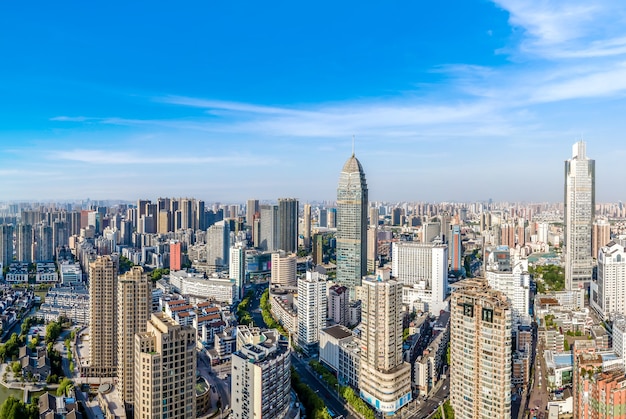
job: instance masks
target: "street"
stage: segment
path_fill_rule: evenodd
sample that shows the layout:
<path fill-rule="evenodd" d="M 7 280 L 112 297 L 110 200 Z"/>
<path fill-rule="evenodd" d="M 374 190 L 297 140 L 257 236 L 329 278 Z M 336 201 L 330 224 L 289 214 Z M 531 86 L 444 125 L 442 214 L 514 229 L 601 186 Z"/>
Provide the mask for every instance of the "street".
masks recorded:
<path fill-rule="evenodd" d="M 357 417 L 351 414 L 349 410 L 344 405 L 343 401 L 337 392 L 331 391 L 323 381 L 316 375 L 309 370 L 305 360 L 301 359 L 292 352 L 292 365 L 296 370 L 302 381 L 310 388 L 321 397 L 324 402 L 332 411 L 349 419 L 357 419 Z"/>

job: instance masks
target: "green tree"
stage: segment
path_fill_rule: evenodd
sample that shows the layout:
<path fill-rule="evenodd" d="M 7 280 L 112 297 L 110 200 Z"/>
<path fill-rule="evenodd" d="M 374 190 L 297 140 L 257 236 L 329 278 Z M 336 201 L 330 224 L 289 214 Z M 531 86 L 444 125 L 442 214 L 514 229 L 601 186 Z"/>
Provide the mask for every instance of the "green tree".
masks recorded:
<path fill-rule="evenodd" d="M 17 361 L 16 361 L 11 364 L 11 369 L 15 375 L 19 374 L 20 373 L 22 369 L 21 364 Z"/>
<path fill-rule="evenodd" d="M 0 407 L 0 419 L 20 419 L 25 417 L 26 415 L 25 407 L 22 401 L 17 399 L 12 396 L 9 396 Z"/>
<path fill-rule="evenodd" d="M 47 343 L 54 342 L 60 335 L 62 330 L 61 325 L 59 322 L 53 322 L 55 321 L 51 322 L 46 326 L 46 330 L 45 339 Z"/>
<path fill-rule="evenodd" d="M 69 378 L 63 378 L 56 392 L 57 396 L 60 396 L 65 395 L 67 390 L 71 387 L 73 383 L 72 382 Z"/>

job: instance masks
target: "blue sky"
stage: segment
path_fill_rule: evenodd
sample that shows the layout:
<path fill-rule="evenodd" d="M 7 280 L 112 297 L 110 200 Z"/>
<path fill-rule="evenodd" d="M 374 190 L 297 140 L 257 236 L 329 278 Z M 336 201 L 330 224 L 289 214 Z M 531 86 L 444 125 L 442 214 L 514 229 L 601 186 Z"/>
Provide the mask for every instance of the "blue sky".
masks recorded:
<path fill-rule="evenodd" d="M 563 161 L 570 156 L 572 143 L 583 137 L 589 156 L 596 159 L 598 202 L 624 199 L 621 171 L 626 154 L 626 6 L 615 1 L 461 0 L 439 2 L 392 1 L 292 2 L 104 2 L 1 2 L 0 12 L 0 200 L 100 199 L 170 196 L 193 196 L 211 201 L 229 202 L 295 196 L 303 201 L 335 199 L 339 171 L 351 152 L 352 135 L 356 135 L 356 153 L 365 168 L 372 201 L 466 201 L 487 199 L 515 201 L 562 201 Z"/>

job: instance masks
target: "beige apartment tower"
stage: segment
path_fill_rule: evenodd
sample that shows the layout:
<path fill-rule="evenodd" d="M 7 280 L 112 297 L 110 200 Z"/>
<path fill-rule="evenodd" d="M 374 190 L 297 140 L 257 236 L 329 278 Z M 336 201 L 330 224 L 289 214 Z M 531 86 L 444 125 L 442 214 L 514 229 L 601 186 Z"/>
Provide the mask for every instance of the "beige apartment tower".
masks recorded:
<path fill-rule="evenodd" d="M 118 386 L 122 399 L 128 407 L 133 404 L 134 384 L 133 386 L 134 368 L 133 362 L 134 356 L 134 334 L 146 331 L 147 324 L 151 310 L 151 287 L 149 279 L 140 266 L 133 266 L 130 271 L 120 276 L 117 283 L 117 360 Z"/>
<path fill-rule="evenodd" d="M 362 316 L 360 346 L 361 347 L 359 384 L 361 397 L 380 412 L 384 414 L 393 414 L 411 400 L 411 369 L 410 364 L 404 362 L 402 355 L 403 332 L 402 325 L 402 284 L 389 278 L 389 270 L 377 270 L 377 276 L 368 276 L 363 279 L 362 284 L 357 290 L 362 302 Z"/>
<path fill-rule="evenodd" d="M 271 280 L 270 282 L 272 286 L 277 286 L 281 287 L 288 286 L 297 286 L 297 258 L 296 253 L 288 254 L 283 251 L 279 251 L 271 254 Z"/>
<path fill-rule="evenodd" d="M 96 377 L 113 377 L 116 373 L 116 336 L 115 332 L 116 318 L 116 297 L 117 263 L 110 255 L 100 256 L 89 265 L 89 289 L 90 305 L 89 312 L 90 342 L 89 365 L 84 371 L 85 375 Z"/>
<path fill-rule="evenodd" d="M 452 405 L 457 419 L 502 418 L 511 418 L 511 306 L 504 294 L 489 287 L 485 279 L 469 279 L 455 284 L 451 299 L 450 374 L 450 396 Z"/>
<path fill-rule="evenodd" d="M 135 334 L 134 359 L 134 418 L 139 419 L 170 418 L 196 418 L 196 394 L 195 390 L 196 376 L 196 333 L 194 328 L 190 326 L 182 326 L 161 312 L 152 314 L 147 324 L 146 332 Z"/>

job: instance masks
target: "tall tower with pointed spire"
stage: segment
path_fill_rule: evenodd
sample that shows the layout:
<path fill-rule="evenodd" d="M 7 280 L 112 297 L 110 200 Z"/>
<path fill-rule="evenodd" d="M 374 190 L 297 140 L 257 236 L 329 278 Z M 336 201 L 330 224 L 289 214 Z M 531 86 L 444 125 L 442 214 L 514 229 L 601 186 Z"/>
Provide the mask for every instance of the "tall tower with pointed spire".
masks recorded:
<path fill-rule="evenodd" d="M 367 224 L 368 192 L 365 175 L 361 164 L 353 153 L 344 165 L 340 175 L 337 191 L 337 232 L 336 236 L 337 274 L 337 282 L 349 288 L 351 298 L 354 298 L 354 287 L 361 285 L 361 279 L 367 272 Z"/>

